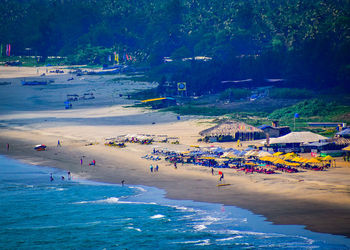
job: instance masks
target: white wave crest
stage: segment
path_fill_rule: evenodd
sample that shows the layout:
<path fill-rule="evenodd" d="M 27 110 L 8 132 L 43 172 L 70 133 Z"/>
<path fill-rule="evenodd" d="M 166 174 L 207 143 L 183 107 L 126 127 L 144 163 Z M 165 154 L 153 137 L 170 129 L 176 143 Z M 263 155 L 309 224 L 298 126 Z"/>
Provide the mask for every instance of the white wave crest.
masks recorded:
<path fill-rule="evenodd" d="M 194 228 L 195 230 L 199 231 L 203 230 L 207 228 L 206 225 L 202 224 L 197 224 L 199 225 L 195 225 Z"/>
<path fill-rule="evenodd" d="M 146 192 L 147 191 L 143 188 L 141 187 L 137 187 L 131 186 L 128 188 L 137 189 L 142 192 Z"/>
<path fill-rule="evenodd" d="M 138 202 L 124 201 L 120 201 L 119 198 L 115 197 L 110 197 L 105 199 L 93 201 L 83 201 L 73 203 L 75 204 L 89 204 L 93 203 L 104 204 L 102 203 L 109 204 L 135 204 L 152 205 L 157 205 L 157 203 L 151 202 Z"/>
<path fill-rule="evenodd" d="M 189 241 L 179 242 L 175 242 L 173 243 L 184 244 L 193 244 L 201 246 L 208 245 L 210 245 L 210 241 L 209 239 L 205 239 L 203 240 Z"/>
<path fill-rule="evenodd" d="M 161 214 L 158 214 L 150 217 L 151 219 L 155 219 L 164 218 L 165 216 Z"/>
<path fill-rule="evenodd" d="M 142 232 L 142 230 L 138 228 L 130 227 L 126 227 L 129 229 L 136 230 L 134 231 Z"/>
<path fill-rule="evenodd" d="M 216 239 L 217 242 L 227 241 L 231 241 L 231 240 L 243 238 L 243 236 L 233 236 L 235 237 L 231 237 L 220 239 Z"/>

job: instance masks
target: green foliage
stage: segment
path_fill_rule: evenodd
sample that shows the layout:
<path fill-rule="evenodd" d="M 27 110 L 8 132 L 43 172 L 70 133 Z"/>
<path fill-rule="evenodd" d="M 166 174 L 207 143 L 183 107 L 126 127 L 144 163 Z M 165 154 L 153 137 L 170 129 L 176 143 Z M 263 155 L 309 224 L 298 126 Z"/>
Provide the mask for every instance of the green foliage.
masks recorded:
<path fill-rule="evenodd" d="M 151 88 L 153 89 L 149 89 L 138 91 L 130 94 L 132 99 L 143 100 L 148 99 L 157 98 L 159 97 L 158 93 L 157 88 Z"/>
<path fill-rule="evenodd" d="M 78 48 L 74 54 L 70 55 L 67 59 L 67 63 L 72 65 L 77 64 L 92 64 L 96 65 L 107 64 L 108 62 L 108 56 L 112 54 L 112 49 L 98 46 L 93 47 L 89 44 L 86 46 Z"/>
<path fill-rule="evenodd" d="M 317 89 L 337 85 L 350 92 L 350 72 L 349 68 L 350 54 L 350 20 L 349 16 L 350 2 L 346 0 L 329 1 L 321 0 L 292 0 L 288 1 L 272 0 L 222 0 L 218 1 L 208 0 L 199 1 L 189 0 L 88 0 L 82 1 L 72 0 L 68 1 L 56 0 L 45 1 L 41 0 L 3 0 L 0 5 L 0 44 L 12 43 L 13 54 L 20 55 L 26 54 L 25 48 L 32 48 L 33 54 L 42 56 L 55 55 L 70 56 L 67 62 L 101 64 L 106 60 L 104 48 L 110 51 L 119 49 L 120 53 L 129 52 L 136 56 L 137 60 L 155 66 L 161 65 L 164 56 L 173 56 L 179 59 L 190 56 L 211 56 L 213 61 L 204 65 L 197 63 L 189 67 L 183 67 L 173 78 L 181 78 L 190 84 L 190 92 L 201 93 L 221 91 L 220 82 L 226 80 L 251 78 L 257 80 L 268 78 L 287 78 L 294 88 L 300 87 Z"/>
<path fill-rule="evenodd" d="M 241 99 L 247 98 L 250 94 L 251 96 L 251 91 L 247 89 L 235 88 L 229 88 L 222 92 L 220 96 L 220 100 L 228 100 L 232 102 L 233 101 L 237 101 Z"/>
<path fill-rule="evenodd" d="M 294 117 L 295 113 L 298 113 L 301 118 L 313 117 L 320 116 L 326 116 L 337 111 L 337 107 L 336 103 L 332 102 L 325 102 L 318 99 L 312 99 L 310 100 L 306 100 L 298 103 L 298 104 L 288 107 L 277 110 L 271 113 L 269 116 L 270 119 L 291 119 Z"/>
<path fill-rule="evenodd" d="M 311 91 L 306 89 L 286 88 L 272 88 L 269 93 L 269 97 L 276 99 L 305 99 L 314 97 L 315 94 Z"/>

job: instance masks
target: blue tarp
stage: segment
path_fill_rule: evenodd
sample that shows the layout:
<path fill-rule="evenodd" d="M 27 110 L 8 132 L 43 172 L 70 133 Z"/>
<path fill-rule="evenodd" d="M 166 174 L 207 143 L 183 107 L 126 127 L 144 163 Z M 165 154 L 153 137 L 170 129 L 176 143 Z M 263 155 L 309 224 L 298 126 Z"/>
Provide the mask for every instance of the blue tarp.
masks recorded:
<path fill-rule="evenodd" d="M 344 129 L 343 131 L 336 133 L 336 135 L 344 136 L 345 135 L 350 135 L 350 128 L 346 128 L 348 129 Z"/>

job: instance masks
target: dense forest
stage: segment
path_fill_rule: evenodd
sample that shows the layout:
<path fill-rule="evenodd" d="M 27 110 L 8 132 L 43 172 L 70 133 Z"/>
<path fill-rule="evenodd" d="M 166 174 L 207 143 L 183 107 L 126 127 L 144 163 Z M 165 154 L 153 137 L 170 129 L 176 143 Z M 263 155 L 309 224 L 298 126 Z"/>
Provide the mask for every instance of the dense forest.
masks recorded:
<path fill-rule="evenodd" d="M 51 55 L 66 56 L 69 63 L 80 63 L 101 64 L 106 63 L 107 55 L 116 51 L 120 54 L 127 53 L 134 58 L 133 63 L 146 64 L 158 69 L 159 76 L 173 71 L 169 80 L 187 81 L 189 90 L 197 93 L 223 90 L 222 80 L 253 79 L 258 83 L 267 78 L 286 79 L 285 83 L 293 87 L 303 86 L 312 89 L 338 88 L 344 90 L 350 89 L 350 0 L 344 0 L 210 0 L 29 0 L 2 0 L 0 6 L 0 44 L 11 44 L 13 55 L 28 55 L 26 48 L 31 48 L 30 53 L 45 57 Z M 205 56 L 213 59 L 206 62 L 193 60 L 184 62 L 180 59 L 195 56 Z M 163 61 L 163 57 L 171 57 L 174 61 L 165 65 Z"/>

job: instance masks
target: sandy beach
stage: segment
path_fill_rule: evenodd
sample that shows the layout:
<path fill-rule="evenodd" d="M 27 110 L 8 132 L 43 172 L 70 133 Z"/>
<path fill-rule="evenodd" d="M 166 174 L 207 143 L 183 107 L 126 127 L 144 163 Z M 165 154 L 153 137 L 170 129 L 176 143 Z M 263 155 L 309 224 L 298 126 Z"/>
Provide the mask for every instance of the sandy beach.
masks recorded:
<path fill-rule="evenodd" d="M 47 73 L 43 78 L 55 80 L 53 84 L 46 86 L 21 86 L 20 80 L 24 78 L 40 78 L 41 74 L 47 72 L 45 68 L 0 67 L 0 81 L 10 81 L 12 85 L 0 86 L 0 153 L 29 163 L 60 168 L 72 172 L 74 176 L 105 182 L 116 183 L 137 184 L 157 187 L 166 190 L 168 197 L 174 199 L 186 199 L 232 205 L 248 209 L 257 214 L 263 215 L 270 221 L 277 224 L 304 225 L 312 231 L 343 235 L 350 237 L 350 164 L 337 157 L 336 167 L 319 172 L 307 170 L 297 173 L 282 173 L 273 175 L 253 174 L 245 174 L 233 169 L 224 169 L 226 183 L 231 185 L 217 188 L 219 177 L 217 173 L 213 176 L 209 168 L 191 165 L 179 165 L 177 169 L 163 160 L 155 162 L 140 158 L 152 151 L 154 147 L 167 148 L 182 151 L 189 149 L 190 145 L 209 146 L 234 147 L 236 143 L 207 144 L 198 142 L 200 131 L 212 126 L 212 119 L 192 116 L 177 118 L 175 114 L 125 107 L 135 102 L 124 97 L 133 90 L 140 90 L 154 86 L 154 83 L 136 82 L 119 75 L 120 80 L 115 80 L 116 76 L 85 76 L 77 78 L 64 69 L 66 74 Z M 180 145 L 166 143 L 155 143 L 151 145 L 129 144 L 124 148 L 105 147 L 104 143 L 106 138 L 111 138 L 128 134 L 167 135 L 171 137 L 179 137 Z M 67 94 L 81 94 L 92 91 L 96 99 L 73 102 L 73 109 L 65 110 L 63 104 Z M 33 146 L 42 143 L 48 146 L 46 151 L 38 152 L 33 150 Z M 159 164 L 159 173 L 150 173 L 149 164 Z M 88 166 L 92 159 L 96 160 L 96 166 Z M 58 139 L 63 147 L 56 147 Z M 6 148 L 7 143 L 11 146 L 8 152 Z M 74 80 L 66 81 L 73 76 Z M 83 165 L 79 164 L 82 157 Z"/>

